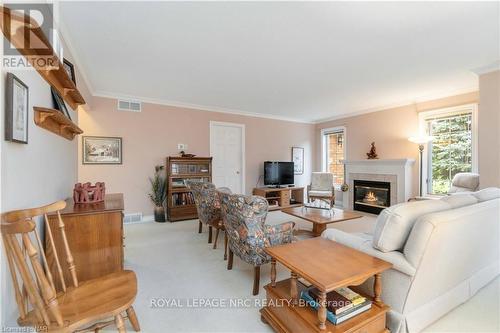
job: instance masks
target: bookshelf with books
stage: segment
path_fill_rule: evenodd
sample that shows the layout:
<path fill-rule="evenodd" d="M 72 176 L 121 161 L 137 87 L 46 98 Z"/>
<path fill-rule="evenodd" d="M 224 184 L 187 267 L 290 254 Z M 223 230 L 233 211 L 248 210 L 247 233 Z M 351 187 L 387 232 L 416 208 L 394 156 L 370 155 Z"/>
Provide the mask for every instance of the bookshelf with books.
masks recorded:
<path fill-rule="evenodd" d="M 166 158 L 167 184 L 167 217 L 170 222 L 193 219 L 197 219 L 197 212 L 193 196 L 189 190 L 185 185 L 184 180 L 189 179 L 212 182 L 212 157 L 186 157 L 170 156 Z"/>

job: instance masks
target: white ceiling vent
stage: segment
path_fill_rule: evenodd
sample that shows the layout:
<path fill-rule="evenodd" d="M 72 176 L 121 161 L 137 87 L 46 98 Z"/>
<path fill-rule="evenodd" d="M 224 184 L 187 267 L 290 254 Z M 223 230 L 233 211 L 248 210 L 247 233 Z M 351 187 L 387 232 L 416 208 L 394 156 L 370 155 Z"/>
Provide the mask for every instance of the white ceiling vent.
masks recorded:
<path fill-rule="evenodd" d="M 118 102 L 118 110 L 121 111 L 140 112 L 141 112 L 142 105 L 140 101 L 127 100 L 119 99 Z"/>

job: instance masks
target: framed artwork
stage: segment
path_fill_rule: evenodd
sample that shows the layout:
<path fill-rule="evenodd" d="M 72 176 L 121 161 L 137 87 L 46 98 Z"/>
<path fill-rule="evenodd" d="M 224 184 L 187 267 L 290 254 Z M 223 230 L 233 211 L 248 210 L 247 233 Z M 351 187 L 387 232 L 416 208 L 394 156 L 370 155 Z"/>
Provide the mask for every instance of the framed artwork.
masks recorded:
<path fill-rule="evenodd" d="M 51 86 L 52 99 L 53 97 L 54 104 L 54 108 L 58 110 L 62 113 L 69 119 L 71 120 L 71 118 L 69 112 L 63 99 L 56 90 L 52 87 Z"/>
<path fill-rule="evenodd" d="M 66 59 L 63 59 L 63 67 L 65 71 L 66 71 L 68 75 L 74 83 L 76 86 L 76 78 L 75 73 L 74 66 L 71 62 Z"/>
<path fill-rule="evenodd" d="M 298 175 L 304 173 L 304 148 L 300 147 L 292 147 L 292 160 L 294 163 L 294 174 Z"/>
<path fill-rule="evenodd" d="M 15 142 L 27 144 L 28 140 L 29 92 L 28 86 L 12 73 L 7 73 L 5 115 L 5 140 Z"/>
<path fill-rule="evenodd" d="M 83 164 L 122 164 L 122 137 L 108 137 L 86 136 L 82 136 L 82 160 Z"/>

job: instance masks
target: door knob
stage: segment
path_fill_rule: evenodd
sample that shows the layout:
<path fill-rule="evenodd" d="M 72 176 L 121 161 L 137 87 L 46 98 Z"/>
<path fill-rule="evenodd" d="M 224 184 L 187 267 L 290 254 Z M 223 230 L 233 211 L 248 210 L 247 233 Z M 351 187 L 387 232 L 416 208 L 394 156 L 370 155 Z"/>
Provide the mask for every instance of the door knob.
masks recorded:
<path fill-rule="evenodd" d="M 236 171 L 236 174 L 240 174 L 240 172 L 238 171 Z"/>

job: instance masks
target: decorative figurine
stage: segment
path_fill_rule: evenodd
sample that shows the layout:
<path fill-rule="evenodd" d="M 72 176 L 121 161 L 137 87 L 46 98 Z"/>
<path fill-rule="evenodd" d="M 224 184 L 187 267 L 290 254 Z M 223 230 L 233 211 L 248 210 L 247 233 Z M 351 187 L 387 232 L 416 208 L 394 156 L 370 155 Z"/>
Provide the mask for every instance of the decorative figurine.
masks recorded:
<path fill-rule="evenodd" d="M 371 144 L 371 148 L 369 152 L 367 153 L 366 154 L 368 159 L 378 159 L 378 156 L 376 152 L 375 142 L 372 142 Z"/>
<path fill-rule="evenodd" d="M 191 158 L 196 156 L 197 155 L 185 153 L 184 151 L 180 151 L 179 153 L 181 157 Z"/>
<path fill-rule="evenodd" d="M 105 193 L 105 182 L 96 182 L 94 186 L 89 182 L 83 184 L 79 183 L 75 184 L 73 192 L 73 198 L 75 204 L 100 202 L 104 201 Z"/>

